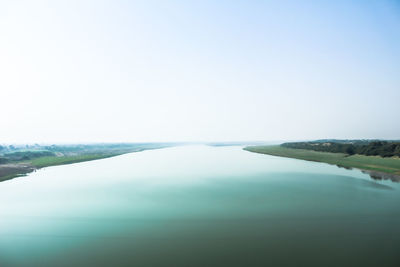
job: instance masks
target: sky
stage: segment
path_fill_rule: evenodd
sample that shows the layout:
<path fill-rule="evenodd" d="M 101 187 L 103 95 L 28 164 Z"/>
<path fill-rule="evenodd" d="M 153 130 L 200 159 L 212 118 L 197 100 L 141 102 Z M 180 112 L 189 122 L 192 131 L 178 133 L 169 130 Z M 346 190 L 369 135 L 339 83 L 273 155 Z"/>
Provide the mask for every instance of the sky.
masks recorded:
<path fill-rule="evenodd" d="M 155 142 L 182 141 L 206 141 L 297 140 L 332 138 L 371 138 L 400 139 L 400 1 L 180 1 L 6 1 L 0 1 L 0 143 Z"/>

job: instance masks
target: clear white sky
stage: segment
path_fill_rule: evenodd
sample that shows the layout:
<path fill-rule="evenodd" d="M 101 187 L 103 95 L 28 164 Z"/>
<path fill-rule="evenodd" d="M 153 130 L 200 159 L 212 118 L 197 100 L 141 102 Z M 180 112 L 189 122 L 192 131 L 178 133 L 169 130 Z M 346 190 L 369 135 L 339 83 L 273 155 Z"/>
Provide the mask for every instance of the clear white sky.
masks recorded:
<path fill-rule="evenodd" d="M 0 1 L 0 143 L 13 142 L 72 142 L 269 140 L 329 138 L 400 138 L 400 1 L 390 1 L 139 1 L 10 1 Z"/>

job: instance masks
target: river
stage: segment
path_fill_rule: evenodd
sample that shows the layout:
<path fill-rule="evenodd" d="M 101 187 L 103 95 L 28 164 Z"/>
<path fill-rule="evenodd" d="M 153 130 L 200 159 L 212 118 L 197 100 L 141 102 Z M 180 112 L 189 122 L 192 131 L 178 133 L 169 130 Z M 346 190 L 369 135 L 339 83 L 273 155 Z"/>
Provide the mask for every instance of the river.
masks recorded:
<path fill-rule="evenodd" d="M 325 164 L 258 154 L 245 151 L 239 146 L 215 147 L 198 145 L 174 147 L 127 154 L 111 158 L 41 169 L 27 176 L 0 183 L 0 266 L 290 266 L 400 266 L 400 185 L 390 181 L 375 181 L 359 170 L 348 170 Z"/>

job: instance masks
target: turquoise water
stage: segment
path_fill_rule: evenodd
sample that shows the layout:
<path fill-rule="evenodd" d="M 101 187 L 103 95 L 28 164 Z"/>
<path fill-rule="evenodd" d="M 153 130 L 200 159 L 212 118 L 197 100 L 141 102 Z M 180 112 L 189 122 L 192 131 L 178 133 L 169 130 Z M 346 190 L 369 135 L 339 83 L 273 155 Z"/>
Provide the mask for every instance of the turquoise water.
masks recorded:
<path fill-rule="evenodd" d="M 389 181 L 375 181 L 359 171 L 342 169 L 330 165 L 250 153 L 238 147 L 183 146 L 128 154 L 107 159 L 42 169 L 25 177 L 0 183 L 0 266 L 229 266 L 400 266 L 400 185 Z"/>

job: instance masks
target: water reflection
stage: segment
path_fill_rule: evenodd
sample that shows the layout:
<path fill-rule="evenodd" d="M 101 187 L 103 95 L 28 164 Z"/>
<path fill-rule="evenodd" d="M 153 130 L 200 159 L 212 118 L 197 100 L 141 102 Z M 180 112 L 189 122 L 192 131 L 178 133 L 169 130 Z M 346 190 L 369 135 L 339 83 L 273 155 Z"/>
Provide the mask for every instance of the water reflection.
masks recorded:
<path fill-rule="evenodd" d="M 361 172 L 368 175 L 374 180 L 378 181 L 389 180 L 396 183 L 400 182 L 400 175 L 391 174 L 380 172 L 375 171 L 361 170 Z M 352 169 L 354 168 L 345 166 L 339 165 L 335 165 L 339 168 L 342 168 L 348 170 L 354 170 Z"/>
<path fill-rule="evenodd" d="M 400 177 L 399 175 L 383 173 L 382 172 L 370 171 L 362 170 L 363 173 L 367 174 L 374 180 L 389 180 L 396 183 L 400 182 Z"/>

